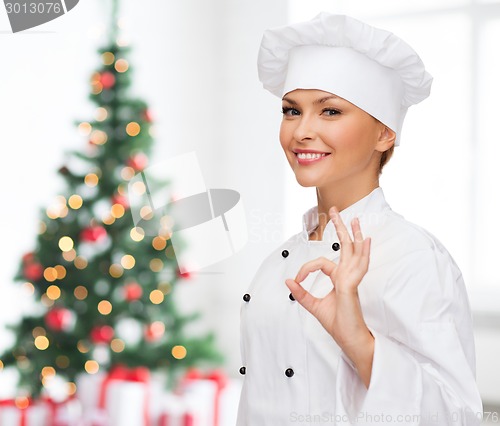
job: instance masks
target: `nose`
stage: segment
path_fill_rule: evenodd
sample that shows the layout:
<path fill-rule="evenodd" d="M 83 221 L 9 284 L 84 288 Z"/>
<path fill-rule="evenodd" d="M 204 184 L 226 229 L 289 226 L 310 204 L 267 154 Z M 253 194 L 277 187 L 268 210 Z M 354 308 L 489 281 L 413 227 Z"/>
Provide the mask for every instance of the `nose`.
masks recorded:
<path fill-rule="evenodd" d="M 296 120 L 297 125 L 294 131 L 294 139 L 298 141 L 305 141 L 312 140 L 316 137 L 316 133 L 314 129 L 314 125 L 313 120 L 310 114 L 301 115 L 299 120 Z"/>

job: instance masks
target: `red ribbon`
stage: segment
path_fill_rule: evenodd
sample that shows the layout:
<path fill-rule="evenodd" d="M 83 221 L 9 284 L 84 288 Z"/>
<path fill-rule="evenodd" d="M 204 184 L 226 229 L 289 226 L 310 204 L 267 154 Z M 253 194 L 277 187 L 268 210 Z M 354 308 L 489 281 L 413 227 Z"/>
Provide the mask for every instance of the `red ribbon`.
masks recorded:
<path fill-rule="evenodd" d="M 145 383 L 146 387 L 146 391 L 144 403 L 144 426 L 150 426 L 149 403 L 149 393 L 150 371 L 145 367 L 139 367 L 130 369 L 122 365 L 117 365 L 111 369 L 107 376 L 103 381 L 101 385 L 101 389 L 99 401 L 99 406 L 101 409 L 105 409 L 106 405 L 107 392 L 109 384 L 115 380 L 138 382 Z"/>
<path fill-rule="evenodd" d="M 213 426 L 219 426 L 219 412 L 220 398 L 222 390 L 227 386 L 228 382 L 227 376 L 225 374 L 222 370 L 214 370 L 205 374 L 201 373 L 201 371 L 195 368 L 190 368 L 186 373 L 183 379 L 183 386 L 191 381 L 200 380 L 212 380 L 216 385 L 216 391 L 214 405 L 214 411 Z M 189 419 L 185 417 L 184 422 L 186 426 L 191 426 L 193 423 L 192 415 Z"/>
<path fill-rule="evenodd" d="M 48 405 L 49 411 L 50 412 L 49 417 L 49 422 L 50 426 L 60 426 L 58 422 L 56 422 L 57 418 L 57 412 L 59 409 L 70 401 L 76 399 L 75 395 L 72 395 L 63 401 L 57 402 L 53 400 L 53 399 L 47 396 L 42 397 L 42 401 Z"/>
<path fill-rule="evenodd" d="M 28 403 L 26 407 L 19 407 L 16 403 L 16 399 L 14 399 L 0 400 L 0 408 L 3 407 L 13 407 L 17 408 L 20 412 L 20 422 L 19 426 L 27 426 L 27 419 L 26 417 L 27 407 L 28 409 L 32 402 L 29 398 L 27 399 Z"/>

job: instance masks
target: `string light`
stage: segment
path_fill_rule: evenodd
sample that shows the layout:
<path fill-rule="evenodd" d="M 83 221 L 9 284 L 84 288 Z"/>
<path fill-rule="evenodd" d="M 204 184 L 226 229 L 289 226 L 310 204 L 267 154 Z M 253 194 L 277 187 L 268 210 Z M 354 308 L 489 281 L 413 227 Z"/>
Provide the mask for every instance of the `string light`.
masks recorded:
<path fill-rule="evenodd" d="M 70 250 L 62 253 L 63 258 L 67 261 L 70 262 L 74 260 L 76 256 L 76 251 L 73 249 Z"/>
<path fill-rule="evenodd" d="M 92 127 L 90 123 L 86 122 L 83 122 L 78 125 L 78 131 L 83 134 L 85 135 L 89 135 L 91 132 L 92 131 Z"/>
<path fill-rule="evenodd" d="M 90 374 L 96 374 L 99 370 L 99 364 L 94 360 L 88 360 L 85 364 L 85 370 Z"/>
<path fill-rule="evenodd" d="M 181 345 L 177 345 L 173 347 L 171 352 L 173 357 L 177 359 L 182 359 L 186 357 L 187 353 L 187 351 L 185 347 Z"/>
<path fill-rule="evenodd" d="M 29 295 L 33 295 L 34 293 L 34 285 L 30 282 L 25 282 L 23 285 L 24 289 L 28 292 Z"/>
<path fill-rule="evenodd" d="M 112 351 L 116 352 L 114 353 L 118 353 L 122 352 L 125 348 L 125 344 L 123 340 L 119 339 L 113 339 L 111 342 L 110 346 Z"/>
<path fill-rule="evenodd" d="M 116 219 L 110 213 L 106 213 L 102 215 L 102 222 L 107 225 L 110 225 L 114 223 Z"/>
<path fill-rule="evenodd" d="M 88 264 L 88 262 L 85 258 L 81 256 L 77 256 L 74 260 L 74 264 L 76 268 L 81 270 L 86 268 Z"/>
<path fill-rule="evenodd" d="M 52 285 L 48 287 L 46 293 L 48 298 L 52 300 L 56 300 L 60 298 L 61 294 L 61 291 L 59 287 L 55 285 Z"/>
<path fill-rule="evenodd" d="M 37 336 L 34 341 L 35 347 L 40 350 L 46 350 L 49 346 L 49 340 L 44 336 Z"/>
<path fill-rule="evenodd" d="M 95 187 L 98 183 L 99 179 L 97 175 L 94 173 L 90 173 L 86 175 L 84 179 L 85 184 L 90 187 Z"/>
<path fill-rule="evenodd" d="M 115 63 L 115 68 L 117 72 L 122 73 L 123 73 L 127 71 L 129 67 L 128 62 L 124 59 L 118 59 Z"/>
<path fill-rule="evenodd" d="M 69 396 L 76 394 L 77 388 L 76 384 L 73 382 L 68 382 L 67 385 L 68 390 L 67 391 Z"/>
<path fill-rule="evenodd" d="M 134 177 L 135 175 L 135 171 L 132 167 L 126 166 L 127 167 L 123 167 L 120 174 L 122 178 L 123 179 L 127 181 L 128 181 Z"/>
<path fill-rule="evenodd" d="M 69 250 L 73 249 L 74 243 L 72 239 L 68 236 L 64 236 L 59 239 L 59 243 L 58 244 L 60 249 L 64 252 L 71 251 Z"/>
<path fill-rule="evenodd" d="M 137 181 L 132 184 L 132 191 L 137 195 L 142 195 L 146 192 L 146 188 L 145 184 L 141 181 Z"/>
<path fill-rule="evenodd" d="M 23 410 L 28 408 L 29 406 L 29 400 L 27 397 L 21 396 L 23 397 L 19 397 L 15 398 L 15 404 L 17 408 Z"/>
<path fill-rule="evenodd" d="M 97 121 L 101 122 L 105 120 L 108 116 L 108 112 L 106 108 L 102 107 L 98 107 L 95 112 L 95 117 Z"/>
<path fill-rule="evenodd" d="M 140 214 L 141 218 L 145 220 L 149 220 L 154 217 L 154 214 L 150 206 L 143 206 L 140 210 Z"/>
<path fill-rule="evenodd" d="M 150 301 L 154 304 L 161 304 L 164 300 L 164 296 L 163 292 L 157 289 L 152 291 L 151 290 L 150 297 L 149 295 Z"/>
<path fill-rule="evenodd" d="M 35 327 L 32 332 L 33 337 L 35 338 L 39 336 L 46 336 L 46 330 L 42 327 Z"/>
<path fill-rule="evenodd" d="M 114 204 L 111 208 L 111 215 L 116 218 L 119 218 L 123 216 L 125 212 L 123 205 L 119 204 Z"/>
<path fill-rule="evenodd" d="M 149 264 L 150 269 L 154 272 L 160 272 L 163 268 L 163 262 L 162 260 L 158 258 L 154 258 L 153 260 L 152 258 Z"/>
<path fill-rule="evenodd" d="M 79 342 L 78 340 L 77 347 L 78 351 L 84 354 L 89 352 L 90 349 L 87 343 L 81 340 Z"/>
<path fill-rule="evenodd" d="M 121 265 L 126 269 L 132 269 L 135 265 L 135 258 L 131 255 L 124 255 L 121 259 Z"/>
<path fill-rule="evenodd" d="M 96 145 L 103 145 L 107 142 L 108 138 L 108 134 L 101 130 L 95 130 L 91 132 L 90 139 L 91 142 Z"/>
<path fill-rule="evenodd" d="M 140 227 L 135 227 L 130 230 L 130 235 L 131 239 L 137 242 L 138 242 L 144 239 L 145 233 L 144 229 Z"/>
<path fill-rule="evenodd" d="M 152 244 L 153 248 L 157 250 L 162 250 L 166 248 L 167 243 L 166 239 L 160 236 L 158 236 L 153 239 Z"/>
<path fill-rule="evenodd" d="M 141 129 L 140 125 L 136 122 L 131 122 L 127 124 L 126 128 L 126 132 L 128 135 L 133 137 L 138 135 L 139 134 Z"/>
<path fill-rule="evenodd" d="M 100 314 L 104 315 L 108 315 L 111 313 L 112 309 L 112 305 L 109 301 L 105 300 L 102 300 L 98 305 L 98 310 Z"/>
<path fill-rule="evenodd" d="M 47 225 L 42 221 L 40 219 L 39 224 L 38 234 L 40 234 L 40 235 L 45 233 L 47 229 Z"/>
<path fill-rule="evenodd" d="M 64 266 L 60 265 L 57 265 L 53 267 L 56 271 L 57 275 L 57 279 L 64 279 L 66 275 L 66 269 Z"/>
<path fill-rule="evenodd" d="M 165 295 L 169 294 L 172 290 L 172 286 L 171 283 L 167 282 L 162 282 L 158 284 L 158 289 Z"/>
<path fill-rule="evenodd" d="M 48 296 L 44 293 L 41 297 L 41 301 L 44 306 L 49 307 L 53 306 L 54 305 L 54 301 L 48 298 Z"/>
<path fill-rule="evenodd" d="M 41 377 L 43 378 L 47 378 L 54 377 L 56 373 L 55 369 L 54 368 L 50 366 L 45 366 L 47 367 L 42 368 L 41 373 Z"/>
<path fill-rule="evenodd" d="M 122 276 L 123 274 L 123 269 L 121 265 L 117 264 L 112 264 L 109 268 L 109 274 L 114 278 L 118 278 Z"/>
<path fill-rule="evenodd" d="M 58 276 L 57 270 L 55 268 L 51 267 L 46 267 L 48 268 L 45 268 L 43 275 L 45 279 L 49 282 L 52 282 L 56 280 Z"/>
<path fill-rule="evenodd" d="M 83 200 L 81 196 L 76 194 L 72 194 L 68 200 L 68 202 L 69 206 L 73 209 L 76 210 L 82 207 L 83 203 Z"/>
<path fill-rule="evenodd" d="M 115 59 L 115 55 L 111 52 L 104 52 L 101 56 L 102 63 L 107 66 L 112 65 Z"/>
<path fill-rule="evenodd" d="M 88 290 L 83 286 L 77 286 L 74 290 L 74 294 L 75 298 L 79 300 L 83 300 L 87 298 L 88 294 Z"/>

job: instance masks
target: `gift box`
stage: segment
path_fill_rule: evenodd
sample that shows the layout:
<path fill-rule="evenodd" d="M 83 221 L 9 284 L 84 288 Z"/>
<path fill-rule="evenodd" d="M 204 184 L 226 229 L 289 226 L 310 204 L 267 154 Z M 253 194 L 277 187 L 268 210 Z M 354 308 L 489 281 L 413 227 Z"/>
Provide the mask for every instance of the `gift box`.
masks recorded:
<path fill-rule="evenodd" d="M 61 401 L 55 400 L 49 397 L 45 397 L 41 399 L 40 403 L 43 403 L 47 408 L 47 417 L 46 426 L 81 426 L 82 410 L 82 406 L 79 400 L 74 396 Z M 0 426 L 3 426 L 1 422 Z"/>
<path fill-rule="evenodd" d="M 12 399 L 0 400 L 0 426 L 47 426 L 47 422 L 49 417 L 49 410 L 46 404 L 39 402 L 34 402 L 27 398 L 20 398 L 16 399 Z"/>
<path fill-rule="evenodd" d="M 116 366 L 107 374 L 80 376 L 77 382 L 77 392 L 83 408 L 85 426 L 151 426 L 150 373 L 148 369 L 142 367 L 131 369 L 121 366 Z"/>
<path fill-rule="evenodd" d="M 237 415 L 237 410 L 241 389 L 241 381 L 229 380 L 221 370 L 217 370 L 204 374 L 196 369 L 190 369 L 181 380 L 175 393 L 167 394 L 164 400 L 164 409 L 157 426 L 235 426 Z"/>

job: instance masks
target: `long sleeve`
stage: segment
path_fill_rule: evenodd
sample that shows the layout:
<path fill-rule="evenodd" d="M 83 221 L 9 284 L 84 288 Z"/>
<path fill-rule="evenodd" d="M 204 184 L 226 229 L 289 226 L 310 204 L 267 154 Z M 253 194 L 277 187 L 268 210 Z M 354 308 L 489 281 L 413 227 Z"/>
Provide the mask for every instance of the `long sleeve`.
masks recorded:
<path fill-rule="evenodd" d="M 342 353 L 339 363 L 336 387 L 336 417 L 339 424 L 373 425 L 383 422 L 398 424 L 426 426 L 435 425 L 459 425 L 470 426 L 480 424 L 482 405 L 475 381 L 475 362 L 471 315 L 464 283 L 460 272 L 447 252 L 439 244 L 433 247 L 417 250 L 406 255 L 395 264 L 384 291 L 378 314 L 384 318 L 376 327 L 368 325 L 375 339 L 375 346 L 370 386 L 365 388 L 349 359 Z"/>

